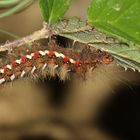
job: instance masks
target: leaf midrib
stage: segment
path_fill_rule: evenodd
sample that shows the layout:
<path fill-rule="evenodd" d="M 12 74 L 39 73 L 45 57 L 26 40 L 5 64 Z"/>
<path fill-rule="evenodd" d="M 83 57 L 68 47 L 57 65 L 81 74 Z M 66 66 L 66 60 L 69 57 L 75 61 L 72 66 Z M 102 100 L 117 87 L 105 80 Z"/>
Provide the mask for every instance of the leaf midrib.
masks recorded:
<path fill-rule="evenodd" d="M 50 13 L 49 24 L 51 22 L 52 18 L 53 8 L 52 8 Z M 56 0 L 53 0 L 52 7 L 54 6 L 54 1 Z"/>

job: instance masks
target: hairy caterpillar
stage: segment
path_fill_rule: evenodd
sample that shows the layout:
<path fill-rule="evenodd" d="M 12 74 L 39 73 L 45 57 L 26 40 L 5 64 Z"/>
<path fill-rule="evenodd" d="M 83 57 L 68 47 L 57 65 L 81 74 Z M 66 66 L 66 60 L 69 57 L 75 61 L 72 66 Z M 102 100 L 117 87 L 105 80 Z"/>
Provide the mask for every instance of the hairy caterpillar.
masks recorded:
<path fill-rule="evenodd" d="M 38 73 L 42 75 L 48 75 L 52 77 L 56 75 L 62 80 L 64 80 L 68 78 L 69 73 L 75 73 L 85 79 L 85 74 L 89 69 L 93 70 L 99 65 L 103 63 L 108 64 L 113 61 L 113 57 L 109 54 L 106 52 L 99 50 L 93 49 L 92 51 L 89 46 L 85 46 L 82 50 L 83 51 L 68 50 L 66 47 L 65 49 L 60 47 L 55 43 L 54 42 L 52 43 L 48 43 L 48 48 L 46 49 L 45 47 L 34 51 L 35 52 L 27 52 L 27 54 L 22 55 L 21 54 L 19 59 L 15 58 L 16 59 L 9 62 L 9 63 L 3 66 L 0 70 L 0 84 L 1 84 L 12 81 L 19 78 L 37 75 Z"/>

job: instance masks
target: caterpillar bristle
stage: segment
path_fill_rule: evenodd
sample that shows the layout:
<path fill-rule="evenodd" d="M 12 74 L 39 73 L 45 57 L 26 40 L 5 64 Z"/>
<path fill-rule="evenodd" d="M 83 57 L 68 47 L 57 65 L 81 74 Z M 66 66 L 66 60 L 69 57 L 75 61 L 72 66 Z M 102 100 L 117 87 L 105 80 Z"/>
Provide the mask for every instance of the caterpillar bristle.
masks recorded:
<path fill-rule="evenodd" d="M 60 80 L 64 81 L 69 79 L 70 77 L 70 73 L 69 75 L 70 71 L 71 70 L 67 69 L 66 65 L 62 66 L 61 66 L 59 71 L 58 76 L 60 79 Z"/>
<path fill-rule="evenodd" d="M 50 63 L 49 65 L 48 63 L 47 72 L 50 77 L 55 77 L 57 75 L 57 71 L 58 65 L 56 65 L 52 63 Z"/>

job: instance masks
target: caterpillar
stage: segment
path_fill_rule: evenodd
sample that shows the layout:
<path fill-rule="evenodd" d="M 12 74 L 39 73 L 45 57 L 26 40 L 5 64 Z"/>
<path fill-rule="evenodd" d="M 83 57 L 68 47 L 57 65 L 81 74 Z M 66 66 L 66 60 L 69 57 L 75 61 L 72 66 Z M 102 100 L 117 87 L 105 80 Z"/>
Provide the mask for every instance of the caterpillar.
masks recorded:
<path fill-rule="evenodd" d="M 108 64 L 112 62 L 113 61 L 113 57 L 108 53 L 104 51 L 93 49 L 92 49 L 87 45 L 81 50 L 83 51 L 78 51 L 73 49 L 69 50 L 68 48 L 63 48 L 59 46 L 55 43 L 54 42 L 52 43 L 48 43 L 48 46 L 46 50 L 46 47 L 36 50 L 33 53 L 27 52 L 27 54 L 21 55 L 19 59 L 16 58 L 0 68 L 0 84 L 2 84 L 13 81 L 14 80 L 19 79 L 24 77 L 33 76 L 37 75 L 41 73 L 41 75 L 48 75 L 52 77 L 56 76 L 57 75 L 61 80 L 65 80 L 69 77 L 69 73 L 74 73 L 83 78 L 84 79 L 86 79 L 85 74 L 90 68 L 92 71 L 100 64 Z"/>

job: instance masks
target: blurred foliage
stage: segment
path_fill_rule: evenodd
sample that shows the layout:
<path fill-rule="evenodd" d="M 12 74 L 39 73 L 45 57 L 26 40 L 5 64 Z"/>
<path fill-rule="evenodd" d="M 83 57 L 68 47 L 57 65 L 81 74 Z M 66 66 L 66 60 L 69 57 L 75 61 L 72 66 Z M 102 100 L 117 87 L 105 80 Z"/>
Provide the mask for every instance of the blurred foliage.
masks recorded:
<path fill-rule="evenodd" d="M 34 2 L 36 0 L 1 0 L 0 3 L 0 18 L 4 18 L 5 17 L 10 16 L 22 10 Z"/>

